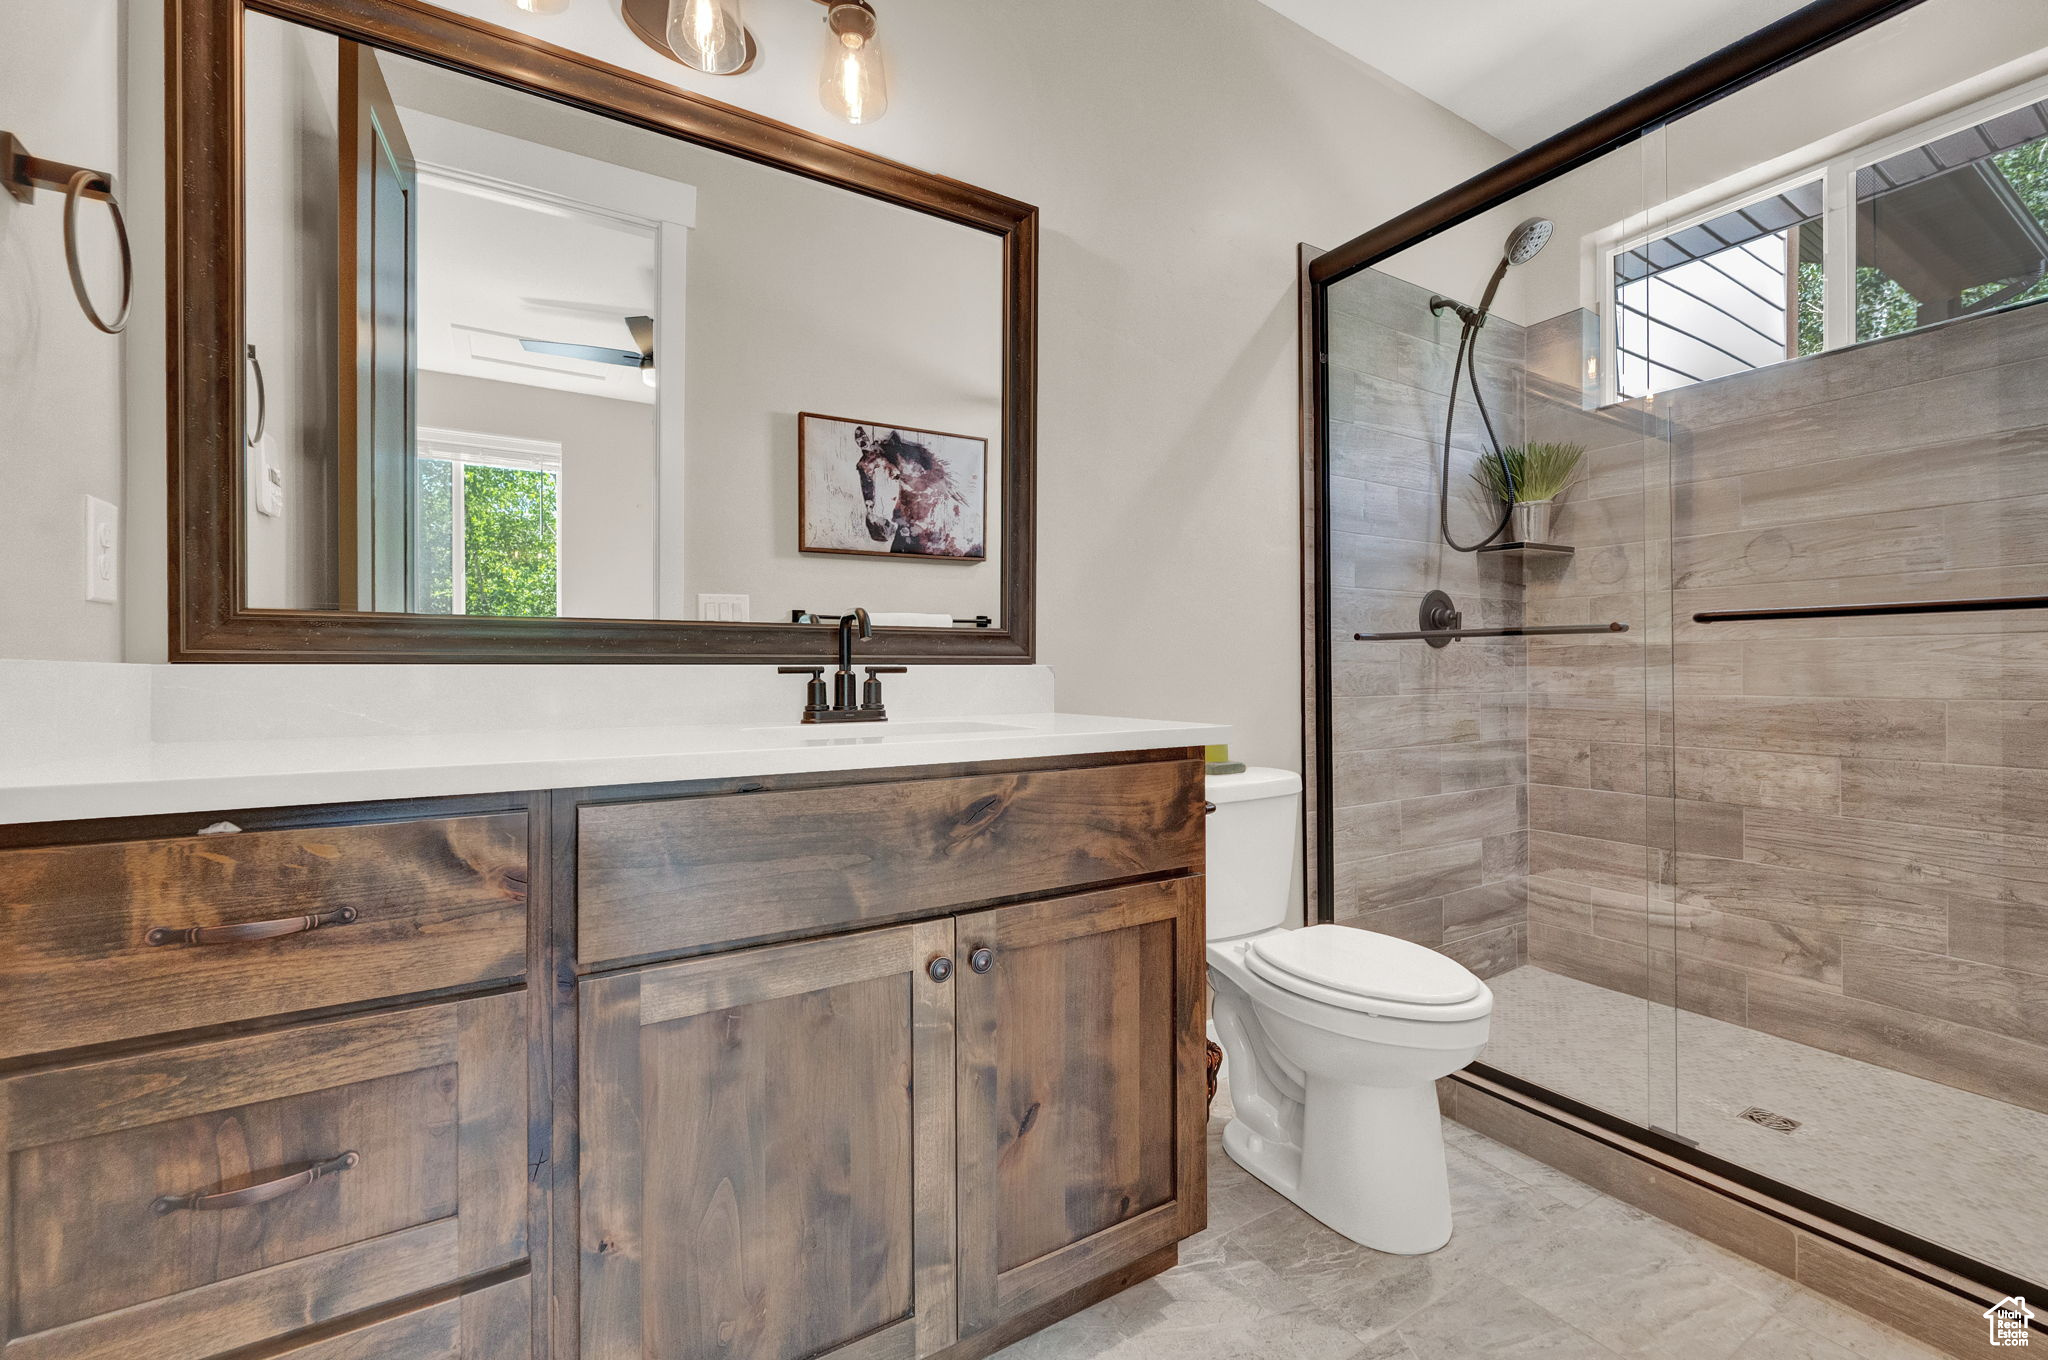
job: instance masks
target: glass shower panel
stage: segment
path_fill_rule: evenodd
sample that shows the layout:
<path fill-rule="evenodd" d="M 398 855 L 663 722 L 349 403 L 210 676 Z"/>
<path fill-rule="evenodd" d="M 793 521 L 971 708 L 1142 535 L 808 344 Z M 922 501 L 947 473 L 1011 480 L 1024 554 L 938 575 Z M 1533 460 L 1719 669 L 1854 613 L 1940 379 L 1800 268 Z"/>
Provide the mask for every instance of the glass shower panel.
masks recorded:
<path fill-rule="evenodd" d="M 1669 756 L 1677 808 L 1671 915 L 1678 1000 L 1674 1128 L 1714 1155 L 2026 1282 L 2048 1275 L 2048 947 L 2048 612 L 2000 608 L 2001 599 L 2048 596 L 2048 308 L 2029 304 L 2048 293 L 2048 140 L 2048 9 L 1976 0 L 1932 0 L 1669 126 L 1666 193 L 1676 227 L 1790 184 L 1821 183 L 1824 241 L 1817 263 L 1800 254 L 1820 320 L 1796 326 L 1799 358 L 1660 387 L 1649 403 L 1669 430 L 1671 635 Z M 1675 292 L 1645 304 L 1676 322 Z"/>
<path fill-rule="evenodd" d="M 1601 307 L 1588 293 L 1580 263 L 1594 227 L 1640 216 L 1645 197 L 1643 147 L 1633 146 L 1333 286 L 1328 295 L 1328 471 L 1334 916 L 1338 922 L 1417 940 L 1459 959 L 1487 979 L 1497 999 L 1490 1044 L 1480 1063 L 1639 1125 L 1668 1124 L 1674 1111 L 1670 942 L 1668 806 L 1655 806 L 1668 722 L 1668 590 L 1645 545 L 1668 500 L 1668 477 L 1645 447 L 1653 432 L 1638 409 L 1605 410 Z M 1506 523 L 1502 502 L 1482 483 L 1504 449 L 1535 492 L 1545 445 L 1571 445 L 1579 461 L 1573 486 L 1554 498 L 1546 529 Z M 1463 629 L 1573 629 L 1502 637 L 1357 641 L 1356 634 L 1418 632 L 1431 591 L 1445 594 Z"/>

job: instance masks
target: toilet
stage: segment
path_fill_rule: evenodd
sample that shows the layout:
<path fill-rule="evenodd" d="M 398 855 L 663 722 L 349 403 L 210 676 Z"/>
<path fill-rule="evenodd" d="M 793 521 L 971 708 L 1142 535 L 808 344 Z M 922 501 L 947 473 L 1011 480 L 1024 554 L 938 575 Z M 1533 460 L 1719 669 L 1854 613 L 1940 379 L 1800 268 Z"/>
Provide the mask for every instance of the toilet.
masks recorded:
<path fill-rule="evenodd" d="M 1299 825 L 1302 780 L 1291 771 L 1255 768 L 1208 778 L 1207 951 L 1215 1025 L 1234 1111 L 1222 1143 L 1233 1161 L 1332 1229 L 1367 1247 L 1404 1256 L 1432 1252 L 1448 1242 L 1453 1225 L 1435 1081 L 1476 1059 L 1486 1041 L 1494 997 L 1482 980 L 1455 961 L 1420 944 L 1335 924 L 1286 929 Z"/>

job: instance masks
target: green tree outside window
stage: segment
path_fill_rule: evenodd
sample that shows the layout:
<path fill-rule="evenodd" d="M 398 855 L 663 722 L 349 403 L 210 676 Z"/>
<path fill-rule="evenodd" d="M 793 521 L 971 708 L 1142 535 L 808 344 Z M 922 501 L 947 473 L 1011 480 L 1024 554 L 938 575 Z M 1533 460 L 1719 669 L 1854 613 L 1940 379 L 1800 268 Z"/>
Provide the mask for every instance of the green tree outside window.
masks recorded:
<path fill-rule="evenodd" d="M 556 617 L 558 610 L 558 482 L 554 473 L 536 470 L 476 465 L 464 465 L 466 612 L 471 615 L 503 617 Z"/>

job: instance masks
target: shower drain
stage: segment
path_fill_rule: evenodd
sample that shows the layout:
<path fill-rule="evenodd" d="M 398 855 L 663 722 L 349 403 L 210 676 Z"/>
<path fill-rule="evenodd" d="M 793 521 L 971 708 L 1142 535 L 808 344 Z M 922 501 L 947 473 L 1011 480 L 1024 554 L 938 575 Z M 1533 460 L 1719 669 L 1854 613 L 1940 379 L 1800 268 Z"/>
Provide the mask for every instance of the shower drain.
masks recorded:
<path fill-rule="evenodd" d="M 1739 1111 L 1738 1117 L 1773 1131 L 1789 1134 L 1801 1127 L 1802 1122 L 1760 1107 L 1752 1106 Z"/>

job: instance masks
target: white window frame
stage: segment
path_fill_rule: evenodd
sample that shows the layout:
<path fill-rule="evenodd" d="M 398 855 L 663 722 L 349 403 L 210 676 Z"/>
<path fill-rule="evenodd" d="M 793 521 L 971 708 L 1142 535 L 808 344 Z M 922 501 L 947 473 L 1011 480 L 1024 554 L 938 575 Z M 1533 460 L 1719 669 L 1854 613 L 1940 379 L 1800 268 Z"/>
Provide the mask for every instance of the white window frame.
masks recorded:
<path fill-rule="evenodd" d="M 415 459 L 449 462 L 456 468 L 451 480 L 451 614 L 461 617 L 467 615 L 465 485 L 461 470 L 468 466 L 485 466 L 552 473 L 556 487 L 556 517 L 557 617 L 561 614 L 564 583 L 563 562 L 566 482 L 563 476 L 562 444 L 553 441 L 533 440 L 468 431 L 421 427 L 415 433 Z"/>
<path fill-rule="evenodd" d="M 1820 180 L 1823 200 L 1824 353 L 1856 345 L 1855 284 L 1856 177 L 1862 168 L 2048 98 L 2048 73 L 2039 73 L 1931 116 L 1924 112 L 1925 100 L 1772 162 L 1675 199 L 1595 234 L 1588 292 L 1601 329 L 1600 403 L 1607 406 L 1626 399 L 1619 394 L 1619 331 L 1613 279 L 1616 257 L 1781 192 Z M 1908 126 L 1896 127 L 1899 116 L 1909 114 L 1916 119 Z M 1992 74 L 2008 81 L 2013 67 Z M 2041 58 L 2028 59 L 2038 69 Z"/>

